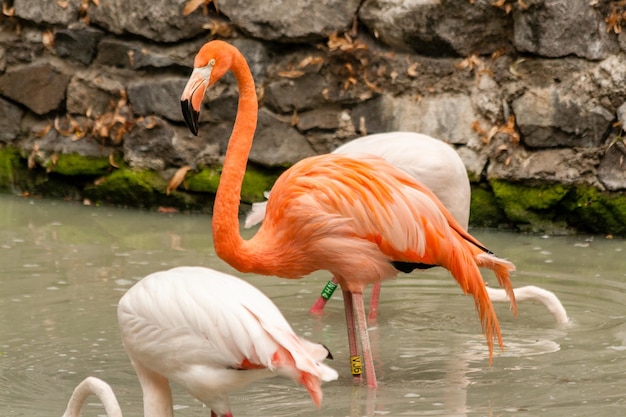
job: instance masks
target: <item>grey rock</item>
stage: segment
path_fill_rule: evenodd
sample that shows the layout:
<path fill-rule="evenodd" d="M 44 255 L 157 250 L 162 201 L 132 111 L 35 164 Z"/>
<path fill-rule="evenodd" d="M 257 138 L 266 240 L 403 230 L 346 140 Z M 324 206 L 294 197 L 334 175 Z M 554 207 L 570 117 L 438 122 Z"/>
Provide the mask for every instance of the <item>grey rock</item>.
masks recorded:
<path fill-rule="evenodd" d="M 166 55 L 154 51 L 140 42 L 136 41 L 129 41 L 113 38 L 102 39 L 98 47 L 98 53 L 95 62 L 98 64 L 131 69 L 142 69 L 150 67 L 157 68 L 167 67 L 173 64 L 172 58 Z"/>
<path fill-rule="evenodd" d="M 596 100 L 602 100 L 605 105 L 612 111 L 623 103 L 626 95 L 626 55 L 621 54 L 613 55 L 591 67 L 588 71 L 581 75 L 579 85 L 574 86 L 577 91 L 581 91 L 596 98 Z"/>
<path fill-rule="evenodd" d="M 60 72 L 53 66 L 47 63 L 38 63 L 15 69 L 9 71 L 0 77 L 0 94 L 17 102 L 22 104 L 38 115 L 42 115 L 58 108 L 65 99 L 66 88 L 69 82 L 70 77 Z"/>
<path fill-rule="evenodd" d="M 174 145 L 176 135 L 174 129 L 161 119 L 155 117 L 153 118 L 147 118 L 137 123 L 131 131 L 125 136 L 123 146 L 125 161 L 132 167 L 140 169 L 149 169 L 157 171 L 162 171 L 167 168 L 180 167 L 186 164 L 186 162 Z"/>
<path fill-rule="evenodd" d="M 469 147 L 461 147 L 456 149 L 465 166 L 469 176 L 470 180 L 474 181 L 478 181 L 481 179 L 487 165 L 488 159 L 488 154 L 485 152 L 479 152 Z"/>
<path fill-rule="evenodd" d="M 304 136 L 295 129 L 290 126 L 288 122 L 282 120 L 273 114 L 265 110 L 260 110 L 258 124 L 250 155 L 250 161 L 268 166 L 287 166 L 307 157 L 312 156 L 316 154 Z"/>
<path fill-rule="evenodd" d="M 522 135 L 523 142 L 532 147 L 554 147 L 569 146 L 592 147 L 598 146 L 609 128 L 614 115 L 598 104 L 593 104 L 588 97 L 570 94 L 566 89 L 551 86 L 544 88 L 531 88 L 519 98 L 513 101 L 512 105 L 516 118 L 516 122 Z"/>
<path fill-rule="evenodd" d="M 504 11 L 493 6 L 491 1 L 479 0 L 472 2 L 449 0 L 425 0 L 419 1 L 389 0 L 365 0 L 359 12 L 359 17 L 374 35 L 391 47 L 406 51 L 411 51 L 430 56 L 468 56 L 474 53 L 489 54 L 501 48 L 510 48 L 512 33 L 511 18 Z"/>
<path fill-rule="evenodd" d="M 465 144 L 469 142 L 478 140 L 478 135 L 471 127 L 473 122 L 479 118 L 474 111 L 470 98 L 464 94 L 442 94 L 434 96 L 427 96 L 418 101 L 412 96 L 400 96 L 396 97 L 385 95 L 383 108 L 390 123 L 389 130 L 411 131 L 423 133 L 445 141 L 452 144 Z"/>
<path fill-rule="evenodd" d="M 521 51 L 533 53 L 547 57 L 564 57 L 571 54 L 593 60 L 603 59 L 619 51 L 619 47 L 616 36 L 607 33 L 603 15 L 587 1 L 557 0 L 534 0 L 528 9 L 516 8 L 514 15 L 514 43 L 516 48 Z"/>
<path fill-rule="evenodd" d="M 32 21 L 36 23 L 57 24 L 67 25 L 73 22 L 78 21 L 79 17 L 80 1 L 68 1 L 65 7 L 58 4 L 58 2 L 50 0 L 14 0 L 13 4 L 15 11 L 15 16 L 25 20 Z"/>
<path fill-rule="evenodd" d="M 55 32 L 55 47 L 57 55 L 64 58 L 68 58 L 86 65 L 90 64 L 95 56 L 98 43 L 104 35 L 103 31 L 81 24 L 78 25 L 73 25 L 65 29 L 60 29 Z"/>
<path fill-rule="evenodd" d="M 238 48 L 247 61 L 256 84 L 260 85 L 266 80 L 268 63 L 275 57 L 275 54 L 267 44 L 259 41 L 242 37 L 240 38 L 232 39 L 231 43 Z M 189 60 L 188 64 L 190 68 L 193 61 Z"/>
<path fill-rule="evenodd" d="M 184 122 L 180 105 L 180 96 L 183 90 L 187 80 L 181 77 L 154 77 L 148 79 L 136 81 L 129 84 L 127 91 L 129 100 L 137 116 L 157 115 L 169 120 L 179 122 Z"/>
<path fill-rule="evenodd" d="M 46 133 L 43 137 L 34 141 L 37 145 L 40 152 L 48 155 L 57 154 L 76 154 L 89 157 L 107 157 L 112 153 L 114 148 L 107 147 L 102 145 L 101 141 L 94 137 L 88 136 L 82 138 L 78 140 L 70 136 L 65 136 L 52 129 Z"/>
<path fill-rule="evenodd" d="M 626 146 L 622 140 L 616 140 L 614 144 L 607 150 L 598 167 L 597 175 L 600 182 L 610 191 L 618 191 L 626 189 L 626 168 L 625 164 L 626 156 Z"/>
<path fill-rule="evenodd" d="M 326 102 L 322 92 L 326 86 L 326 81 L 322 76 L 316 73 L 309 73 L 297 79 L 281 78 L 268 82 L 265 89 L 264 103 L 272 110 L 282 113 L 288 113 L 295 110 L 300 111 L 306 111 L 322 105 Z"/>
<path fill-rule="evenodd" d="M 68 96 L 66 104 L 68 113 L 84 115 L 90 113 L 94 116 L 99 116 L 111 111 L 121 97 L 121 91 L 126 89 L 126 82 L 130 80 L 125 73 L 117 73 L 100 69 L 91 69 L 77 72 L 72 78 L 67 88 Z"/>
<path fill-rule="evenodd" d="M 550 149 L 531 152 L 520 146 L 513 146 L 509 145 L 507 150 L 494 155 L 490 159 L 486 176 L 490 179 L 496 178 L 515 182 L 526 181 L 534 181 L 567 184 L 581 184 L 598 185 L 594 173 L 599 161 L 597 149 Z"/>
<path fill-rule="evenodd" d="M 219 4 L 220 11 L 230 19 L 240 29 L 253 37 L 267 40 L 283 42 L 310 42 L 320 40 L 335 32 L 342 32 L 350 28 L 359 6 L 361 0 L 325 0 L 319 1 L 297 0 L 286 1 L 278 0 L 230 0 Z"/>
<path fill-rule="evenodd" d="M 198 11 L 188 16 L 183 16 L 182 12 L 187 0 L 109 0 L 100 2 L 98 6 L 90 4 L 88 11 L 88 16 L 93 23 L 97 24 L 118 35 L 128 33 L 141 36 L 147 39 L 159 42 L 174 42 L 191 38 L 206 31 L 202 26 L 209 20 Z"/>
<path fill-rule="evenodd" d="M 298 130 L 305 131 L 314 129 L 329 130 L 337 130 L 340 125 L 340 120 L 342 112 L 340 107 L 325 107 L 302 113 L 298 115 L 297 126 Z"/>
<path fill-rule="evenodd" d="M 352 109 L 351 115 L 353 124 L 357 133 L 361 135 L 381 133 L 391 130 L 392 121 L 391 117 L 387 117 L 384 106 L 385 106 L 385 101 L 382 96 L 378 96 L 372 99 L 367 100 L 355 105 Z"/>
<path fill-rule="evenodd" d="M 0 98 L 0 142 L 7 143 L 12 142 L 18 135 L 20 131 L 20 122 L 23 116 L 24 112 L 22 109 L 6 100 Z"/>

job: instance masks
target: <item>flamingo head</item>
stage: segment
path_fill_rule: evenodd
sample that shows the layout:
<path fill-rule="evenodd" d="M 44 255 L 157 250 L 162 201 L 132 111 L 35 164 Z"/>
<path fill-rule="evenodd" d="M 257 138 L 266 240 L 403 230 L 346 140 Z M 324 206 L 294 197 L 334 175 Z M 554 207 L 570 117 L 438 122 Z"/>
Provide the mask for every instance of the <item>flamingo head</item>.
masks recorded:
<path fill-rule="evenodd" d="M 199 125 L 199 119 L 203 98 L 208 87 L 212 85 L 224 75 L 231 68 L 234 47 L 225 42 L 216 40 L 206 43 L 200 50 L 194 60 L 194 68 L 190 76 L 181 96 L 181 104 L 183 116 L 188 127 L 194 135 L 198 135 Z"/>

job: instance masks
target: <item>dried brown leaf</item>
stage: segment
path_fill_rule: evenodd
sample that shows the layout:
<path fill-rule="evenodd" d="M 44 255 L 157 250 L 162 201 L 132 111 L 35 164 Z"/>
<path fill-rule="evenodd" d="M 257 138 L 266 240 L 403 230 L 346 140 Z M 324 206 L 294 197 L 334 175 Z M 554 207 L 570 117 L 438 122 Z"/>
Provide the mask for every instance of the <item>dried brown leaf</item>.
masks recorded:
<path fill-rule="evenodd" d="M 42 138 L 47 135 L 49 131 L 53 128 L 53 124 L 49 123 L 40 131 L 39 132 L 35 132 L 35 136 Z"/>
<path fill-rule="evenodd" d="M 407 70 L 407 75 L 410 77 L 414 78 L 418 76 L 417 67 L 418 67 L 418 63 L 413 63 Z"/>
<path fill-rule="evenodd" d="M 515 115 L 510 115 L 505 125 L 501 126 L 497 129 L 497 132 L 507 134 L 510 138 L 511 142 L 515 144 L 519 143 L 520 139 L 520 135 L 515 128 Z"/>
<path fill-rule="evenodd" d="M 290 125 L 293 127 L 297 125 L 299 121 L 299 117 L 296 109 L 295 108 L 291 119 Z"/>
<path fill-rule="evenodd" d="M 2 7 L 2 12 L 5 16 L 10 17 L 14 16 L 15 12 L 15 11 L 14 7 L 10 7 L 8 2 L 3 2 Z"/>
<path fill-rule="evenodd" d="M 302 60 L 298 65 L 298 68 L 303 68 L 310 65 L 315 65 L 320 64 L 324 62 L 324 58 L 320 56 L 308 56 Z"/>
<path fill-rule="evenodd" d="M 471 124 L 471 129 L 475 131 L 477 134 L 481 135 L 485 132 L 481 125 L 479 120 L 474 120 Z"/>
<path fill-rule="evenodd" d="M 39 151 L 39 146 L 36 144 L 34 144 L 29 155 L 27 159 L 27 165 L 28 169 L 32 169 L 36 167 L 36 162 L 35 158 L 37 157 L 41 157 L 41 155 Z"/>
<path fill-rule="evenodd" d="M 149 116 L 149 117 L 145 123 L 144 122 L 144 127 L 147 129 L 152 129 L 157 125 L 157 121 L 155 117 L 153 116 Z"/>
<path fill-rule="evenodd" d="M 381 93 L 383 92 L 383 89 L 372 82 L 368 80 L 367 76 L 367 72 L 365 72 L 364 75 L 364 81 L 367 86 L 372 90 L 376 92 Z"/>
<path fill-rule="evenodd" d="M 356 85 L 357 83 L 357 79 L 354 77 L 348 77 L 345 81 L 343 87 L 344 90 L 348 90 L 352 85 Z"/>
<path fill-rule="evenodd" d="M 112 152 L 109 156 L 109 163 L 112 167 L 117 168 L 119 168 L 119 165 L 115 162 L 114 155 Z"/>
<path fill-rule="evenodd" d="M 302 76 L 306 73 L 305 72 L 300 70 L 286 70 L 282 71 L 280 71 L 276 74 L 280 77 L 294 79 Z"/>
<path fill-rule="evenodd" d="M 520 58 L 513 62 L 509 67 L 509 71 L 516 77 L 521 77 L 521 75 L 517 70 L 517 65 L 518 65 L 522 63 L 527 59 L 524 58 Z"/>
<path fill-rule="evenodd" d="M 184 166 L 179 168 L 169 182 L 166 189 L 166 195 L 169 195 L 171 191 L 176 190 L 184 180 L 187 173 L 191 168 L 190 166 Z"/>
<path fill-rule="evenodd" d="M 332 51 L 339 50 L 349 52 L 361 49 L 367 49 L 367 45 L 360 42 L 354 40 L 346 33 L 342 36 L 340 36 L 335 32 L 329 35 L 329 39 L 327 43 L 328 48 Z"/>
<path fill-rule="evenodd" d="M 47 164 L 46 171 L 48 173 L 52 171 L 52 168 L 56 166 L 58 162 L 59 157 L 58 154 L 54 153 L 50 158 L 50 164 Z"/>
<path fill-rule="evenodd" d="M 61 127 L 60 119 L 59 116 L 56 116 L 54 122 L 54 127 L 56 131 L 60 134 L 64 136 L 68 136 L 72 135 L 73 132 L 71 130 L 67 130 Z"/>
<path fill-rule="evenodd" d="M 56 5 L 62 8 L 63 9 L 67 9 L 67 8 L 69 5 L 69 0 L 56 0 Z"/>
<path fill-rule="evenodd" d="M 210 21 L 202 26 L 204 30 L 205 29 L 209 29 L 211 35 L 215 36 L 215 35 L 226 38 L 230 37 L 232 33 L 233 29 L 232 25 L 226 20 L 220 19 L 210 19 Z"/>
<path fill-rule="evenodd" d="M 182 12 L 183 16 L 187 16 L 194 12 L 196 10 L 201 6 L 204 5 L 206 0 L 189 0 L 185 5 Z"/>

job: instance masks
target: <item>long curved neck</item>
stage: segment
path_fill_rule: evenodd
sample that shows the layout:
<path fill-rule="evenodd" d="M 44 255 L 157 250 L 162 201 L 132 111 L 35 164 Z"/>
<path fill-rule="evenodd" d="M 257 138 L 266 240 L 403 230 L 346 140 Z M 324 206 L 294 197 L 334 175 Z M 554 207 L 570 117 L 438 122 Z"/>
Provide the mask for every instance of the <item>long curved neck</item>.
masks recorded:
<path fill-rule="evenodd" d="M 244 247 L 245 243 L 240 234 L 238 217 L 241 189 L 248 159 L 257 123 L 258 111 L 257 97 L 253 78 L 247 63 L 242 55 L 237 50 L 233 55 L 231 69 L 237 82 L 239 91 L 238 111 L 226 152 L 222 173 L 215 200 L 212 225 L 214 245 L 217 255 L 234 267 L 240 270 L 245 269 L 241 263 L 246 257 Z"/>
<path fill-rule="evenodd" d="M 79 417 L 81 412 L 82 406 L 89 395 L 93 394 L 97 396 L 104 406 L 108 417 L 122 417 L 121 409 L 115 395 L 110 387 L 106 382 L 94 377 L 88 377 L 81 382 L 75 389 L 69 401 L 63 417 Z"/>

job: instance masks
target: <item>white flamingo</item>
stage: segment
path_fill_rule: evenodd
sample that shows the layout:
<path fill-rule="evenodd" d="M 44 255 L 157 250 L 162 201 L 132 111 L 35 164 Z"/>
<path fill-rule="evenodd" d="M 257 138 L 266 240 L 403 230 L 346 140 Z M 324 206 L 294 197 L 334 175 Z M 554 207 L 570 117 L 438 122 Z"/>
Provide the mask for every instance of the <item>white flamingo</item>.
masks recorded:
<path fill-rule="evenodd" d="M 393 165 L 403 170 L 426 186 L 435 194 L 463 228 L 468 229 L 471 197 L 471 188 L 464 163 L 455 150 L 448 144 L 442 141 L 420 133 L 396 131 L 370 135 L 355 139 L 335 149 L 333 153 L 344 154 L 357 158 L 361 155 L 375 155 L 383 158 Z M 527 286 L 513 289 L 517 301 L 534 301 L 542 303 L 550 312 L 557 323 L 565 323 L 569 320 L 566 311 L 558 298 L 554 293 L 536 286 Z M 266 201 L 253 204 L 244 222 L 244 227 L 249 228 L 261 222 L 265 216 Z M 311 309 L 313 314 L 320 314 L 337 285 L 336 281 L 330 280 Z M 510 302 L 504 289 L 487 287 L 488 294 L 492 302 Z M 373 320 L 377 314 L 380 283 L 373 285 L 369 316 Z"/>
<path fill-rule="evenodd" d="M 236 277 L 207 268 L 197 267 L 179 267 L 149 275 L 133 286 L 121 299 L 118 306 L 118 318 L 123 342 L 139 380 L 143 393 L 144 415 L 152 417 L 173 417 L 173 407 L 170 381 L 176 382 L 211 409 L 211 417 L 232 417 L 228 394 L 257 380 L 279 375 L 293 379 L 307 389 L 314 403 L 319 407 L 322 399 L 321 382 L 335 380 L 338 376 L 336 371 L 321 362 L 330 355 L 325 347 L 297 337 L 286 320 L 271 300 L 255 287 Z M 76 387 L 63 417 L 78 417 L 83 402 L 90 393 L 98 395 L 110 416 L 122 416 L 115 396 L 109 386 L 96 378 L 88 378 Z"/>

